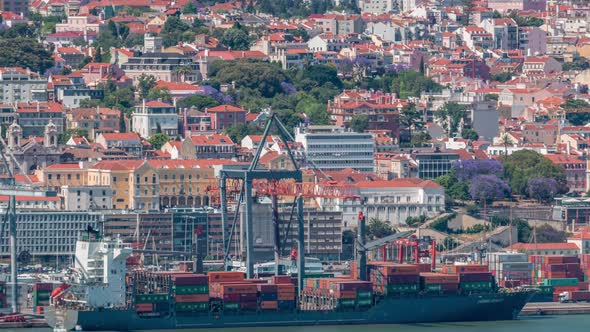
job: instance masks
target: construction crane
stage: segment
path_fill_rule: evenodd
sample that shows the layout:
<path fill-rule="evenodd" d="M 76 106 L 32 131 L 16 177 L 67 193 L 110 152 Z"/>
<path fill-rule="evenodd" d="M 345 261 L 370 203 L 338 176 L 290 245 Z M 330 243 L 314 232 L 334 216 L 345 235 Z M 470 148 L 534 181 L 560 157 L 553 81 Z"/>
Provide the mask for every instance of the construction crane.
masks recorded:
<path fill-rule="evenodd" d="M 8 147 L 3 138 L 0 131 L 0 153 L 6 176 L 0 179 L 0 195 L 9 197 L 7 212 L 7 218 L 5 218 L 0 229 L 0 235 L 4 234 L 4 224 L 8 219 L 9 227 L 9 237 L 10 255 L 11 275 L 10 279 L 11 291 L 11 306 L 13 312 L 19 312 L 18 303 L 18 277 L 17 254 L 16 196 L 43 197 L 54 197 L 58 194 L 56 192 L 33 187 L 31 179 L 27 175 Z M 21 184 L 17 185 L 15 177 L 10 165 L 7 160 L 5 152 L 7 153 L 18 170 L 23 174 L 28 184 L 24 185 Z"/>

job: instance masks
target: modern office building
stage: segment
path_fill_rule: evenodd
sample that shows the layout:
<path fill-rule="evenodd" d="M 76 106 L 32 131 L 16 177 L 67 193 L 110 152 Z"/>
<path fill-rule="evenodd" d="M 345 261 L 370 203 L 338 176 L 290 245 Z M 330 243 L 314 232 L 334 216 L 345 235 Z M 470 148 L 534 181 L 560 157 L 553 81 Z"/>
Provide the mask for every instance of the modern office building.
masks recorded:
<path fill-rule="evenodd" d="M 423 179 L 435 179 L 441 176 L 448 174 L 452 167 L 459 159 L 459 154 L 452 152 L 444 152 L 436 151 L 434 152 L 422 152 L 416 153 L 414 158 L 418 165 L 418 178 Z"/>
<path fill-rule="evenodd" d="M 341 127 L 333 126 L 308 126 L 296 128 L 296 135 L 295 140 L 303 146 L 305 153 L 306 160 L 313 163 L 322 170 L 327 171 L 334 171 L 346 169 L 352 169 L 360 172 L 369 173 L 374 171 L 374 141 L 370 133 L 359 133 L 348 131 Z"/>
<path fill-rule="evenodd" d="M 86 230 L 89 226 L 99 230 L 101 215 L 87 212 L 65 212 L 45 211 L 33 212 L 21 210 L 17 214 L 17 254 L 27 252 L 33 257 L 45 261 L 55 262 L 59 260 L 61 262 L 66 262 L 70 261 L 75 252 L 75 247 L 79 232 Z M 9 245 L 9 241 L 0 241 L 0 256 L 6 258 L 10 256 Z M 5 239 L 9 239 L 9 231 L 7 226 L 0 238 Z M 0 214 L 0 222 L 4 222 L 7 216 L 4 210 Z"/>

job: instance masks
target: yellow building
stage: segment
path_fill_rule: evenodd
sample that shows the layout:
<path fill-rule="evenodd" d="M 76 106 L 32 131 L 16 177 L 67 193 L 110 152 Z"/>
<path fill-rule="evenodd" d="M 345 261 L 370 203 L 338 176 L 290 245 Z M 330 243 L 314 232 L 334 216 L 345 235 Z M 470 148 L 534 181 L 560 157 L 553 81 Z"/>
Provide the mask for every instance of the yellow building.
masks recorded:
<path fill-rule="evenodd" d="M 213 165 L 220 165 L 231 161 L 225 160 L 219 161 L 211 160 L 151 160 L 147 162 L 158 172 L 160 181 L 160 203 L 161 207 L 196 207 L 209 204 L 210 198 L 206 188 L 215 184 L 216 182 Z"/>
<path fill-rule="evenodd" d="M 159 210 L 159 176 L 157 170 L 143 160 L 116 160 L 112 161 L 102 161 L 92 166 L 88 170 L 88 185 L 110 186 L 113 190 L 113 209 L 130 209 L 144 211 Z"/>
<path fill-rule="evenodd" d="M 82 186 L 87 185 L 86 179 L 87 177 L 87 169 L 83 163 L 73 163 L 69 164 L 54 164 L 42 169 L 37 170 L 35 174 L 37 177 L 44 185 L 55 189 L 65 185 L 68 186 Z"/>

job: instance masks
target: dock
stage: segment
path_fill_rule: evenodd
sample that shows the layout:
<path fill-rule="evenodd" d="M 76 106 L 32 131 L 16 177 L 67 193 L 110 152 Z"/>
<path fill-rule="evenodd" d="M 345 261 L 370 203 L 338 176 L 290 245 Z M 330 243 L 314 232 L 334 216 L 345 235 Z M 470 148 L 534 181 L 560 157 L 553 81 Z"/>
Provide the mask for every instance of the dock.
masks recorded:
<path fill-rule="evenodd" d="M 569 303 L 549 302 L 536 302 L 532 303 L 528 303 L 521 312 L 520 316 L 552 315 L 565 315 L 586 314 L 590 314 L 590 303 L 588 302 Z"/>

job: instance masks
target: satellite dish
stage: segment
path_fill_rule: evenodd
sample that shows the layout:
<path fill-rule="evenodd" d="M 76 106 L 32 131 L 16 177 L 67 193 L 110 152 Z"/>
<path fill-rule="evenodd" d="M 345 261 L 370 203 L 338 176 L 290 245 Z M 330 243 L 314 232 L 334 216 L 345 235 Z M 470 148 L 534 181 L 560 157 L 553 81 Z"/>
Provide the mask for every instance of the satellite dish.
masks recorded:
<path fill-rule="evenodd" d="M 31 254 L 26 250 L 20 252 L 17 259 L 18 261 L 19 262 L 23 264 L 28 264 L 31 260 Z"/>

